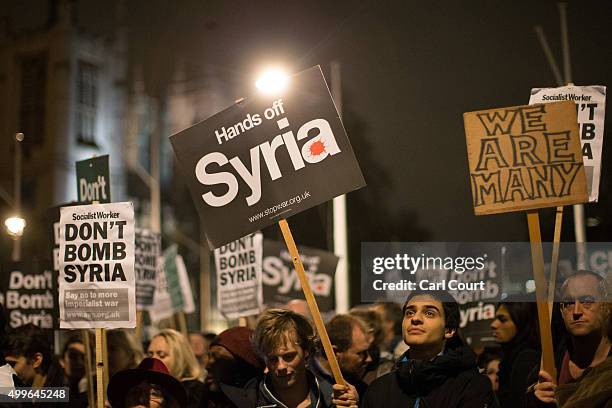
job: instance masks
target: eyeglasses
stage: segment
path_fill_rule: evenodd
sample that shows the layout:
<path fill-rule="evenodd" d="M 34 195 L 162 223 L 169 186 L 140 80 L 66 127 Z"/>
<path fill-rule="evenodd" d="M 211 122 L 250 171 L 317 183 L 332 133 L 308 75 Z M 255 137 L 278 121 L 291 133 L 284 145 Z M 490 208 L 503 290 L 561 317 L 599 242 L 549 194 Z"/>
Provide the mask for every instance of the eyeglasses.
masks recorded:
<path fill-rule="evenodd" d="M 561 309 L 565 310 L 569 310 L 574 307 L 577 301 L 584 309 L 590 309 L 596 301 L 594 297 L 589 295 L 584 295 L 586 296 L 581 296 L 577 298 L 566 298 L 560 302 Z"/>

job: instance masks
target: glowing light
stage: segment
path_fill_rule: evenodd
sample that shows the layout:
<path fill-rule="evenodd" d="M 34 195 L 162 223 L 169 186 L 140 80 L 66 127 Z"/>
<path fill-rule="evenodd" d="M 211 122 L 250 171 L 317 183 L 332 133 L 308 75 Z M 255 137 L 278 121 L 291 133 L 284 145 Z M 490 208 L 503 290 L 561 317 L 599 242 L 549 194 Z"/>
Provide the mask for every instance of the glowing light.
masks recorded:
<path fill-rule="evenodd" d="M 5 225 L 7 230 L 10 235 L 14 237 L 18 237 L 22 236 L 26 223 L 25 219 L 18 217 L 12 217 L 5 220 Z"/>
<path fill-rule="evenodd" d="M 288 83 L 288 77 L 286 73 L 279 69 L 272 69 L 263 73 L 256 82 L 256 86 L 260 91 L 268 94 L 277 93 L 285 89 Z"/>

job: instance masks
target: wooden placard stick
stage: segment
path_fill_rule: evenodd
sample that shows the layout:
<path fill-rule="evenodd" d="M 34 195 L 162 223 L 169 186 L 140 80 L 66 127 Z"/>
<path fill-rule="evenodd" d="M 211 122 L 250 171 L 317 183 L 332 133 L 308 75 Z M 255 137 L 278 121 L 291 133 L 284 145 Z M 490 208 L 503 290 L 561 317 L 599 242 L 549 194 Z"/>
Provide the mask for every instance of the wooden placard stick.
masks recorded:
<path fill-rule="evenodd" d="M 552 254 L 549 285 L 548 288 L 548 298 L 549 320 L 552 320 L 553 306 L 556 287 L 556 283 L 558 267 L 559 255 L 560 240 L 563 215 L 563 206 L 557 206 L 556 211 L 554 232 Z"/>
<path fill-rule="evenodd" d="M 102 329 L 102 341 L 103 351 L 104 375 L 104 387 L 105 391 L 109 381 L 109 361 L 108 354 L 107 333 L 107 329 Z"/>
<path fill-rule="evenodd" d="M 104 372 L 103 345 L 102 337 L 103 337 L 103 328 L 96 328 L 95 331 L 96 355 L 96 369 L 97 391 L 97 402 L 96 406 L 99 408 L 104 408 L 104 396 L 105 392 L 104 383 Z"/>
<path fill-rule="evenodd" d="M 91 346 L 89 332 L 87 329 L 82 329 L 81 332 L 83 345 L 85 350 L 85 363 L 87 383 L 87 391 L 88 401 L 89 407 L 93 408 L 95 405 L 95 399 L 93 383 L 92 366 L 92 359 Z"/>
<path fill-rule="evenodd" d="M 180 331 L 188 340 L 189 336 L 188 327 L 185 314 L 184 311 L 178 311 L 176 315 L 178 321 L 179 323 Z"/>
<path fill-rule="evenodd" d="M 337 361 L 317 304 L 313 294 L 301 260 L 299 254 L 298 250 L 286 219 L 280 219 L 279 225 L 286 244 L 292 258 L 293 263 L 299 279 L 316 328 L 322 343 L 324 350 L 335 380 L 336 384 L 346 385 Z"/>
<path fill-rule="evenodd" d="M 142 333 L 142 329 L 143 311 L 141 310 L 137 310 L 136 317 L 135 339 L 137 342 L 141 342 Z"/>
<path fill-rule="evenodd" d="M 539 221 L 539 216 L 537 210 L 527 211 L 528 226 L 531 246 L 531 250 L 533 271 L 536 288 L 536 295 L 542 354 L 542 360 L 541 369 L 549 373 L 553 379 L 557 378 L 553 348 L 551 328 L 548 307 L 546 285 L 546 280 L 544 270 L 544 262 Z"/>

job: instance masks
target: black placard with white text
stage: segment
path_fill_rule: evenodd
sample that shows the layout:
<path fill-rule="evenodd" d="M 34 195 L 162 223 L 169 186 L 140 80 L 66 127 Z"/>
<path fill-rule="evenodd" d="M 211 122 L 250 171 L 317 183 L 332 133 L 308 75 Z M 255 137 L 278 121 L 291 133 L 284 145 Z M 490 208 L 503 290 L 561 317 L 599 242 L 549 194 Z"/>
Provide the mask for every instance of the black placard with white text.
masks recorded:
<path fill-rule="evenodd" d="M 284 243 L 264 239 L 263 250 L 263 291 L 264 301 L 267 305 L 278 306 L 286 303 L 293 299 L 304 299 L 304 295 L 291 257 Z M 318 249 L 300 246 L 299 251 L 302 262 L 320 311 L 324 313 L 334 311 L 335 307 L 334 278 L 339 258 L 332 253 Z"/>
<path fill-rule="evenodd" d="M 53 270 L 50 261 L 35 261 L 12 262 L 4 265 L 0 273 L 0 301 L 3 305 L 7 315 L 9 328 L 15 328 L 30 323 L 34 324 L 42 328 L 58 328 L 57 275 Z"/>
<path fill-rule="evenodd" d="M 319 66 L 304 71 L 290 78 L 286 90 L 274 95 L 257 94 L 240 102 L 202 122 L 170 137 L 180 167 L 204 224 L 205 231 L 210 247 L 216 248 L 297 213 L 364 186 L 365 182 Z"/>

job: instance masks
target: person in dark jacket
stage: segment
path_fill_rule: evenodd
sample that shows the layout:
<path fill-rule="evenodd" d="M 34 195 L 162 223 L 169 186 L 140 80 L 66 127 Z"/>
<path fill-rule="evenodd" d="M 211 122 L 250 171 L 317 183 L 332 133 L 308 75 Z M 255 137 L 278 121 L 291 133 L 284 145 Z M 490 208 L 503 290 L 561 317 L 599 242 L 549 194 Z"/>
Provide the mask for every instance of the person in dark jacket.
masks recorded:
<path fill-rule="evenodd" d="M 363 380 L 367 367 L 372 361 L 369 351 L 371 342 L 367 324 L 360 318 L 350 314 L 336 314 L 326 325 L 326 329 L 341 371 L 344 378 L 350 383 L 355 386 L 359 395 L 364 395 L 367 385 Z M 320 378 L 325 378 L 330 384 L 334 382 L 333 376 L 331 372 L 330 364 L 324 353 L 316 353 L 310 361 L 310 367 L 314 374 Z"/>
<path fill-rule="evenodd" d="M 109 382 L 107 392 L 108 399 L 113 408 L 140 408 L 144 407 L 155 408 L 181 408 L 187 405 L 187 395 L 182 383 L 172 376 L 163 362 L 155 358 L 144 358 L 137 367 L 123 370 L 112 376 Z"/>
<path fill-rule="evenodd" d="M 557 363 L 557 377 L 553 378 L 551 374 L 543 370 L 538 373 L 539 381 L 531 386 L 527 395 L 527 407 L 612 407 L 612 384 L 608 370 L 612 369 L 612 328 L 611 305 L 609 301 L 610 289 L 605 279 L 592 271 L 580 270 L 568 277 L 560 288 L 561 301 L 559 305 L 564 324 L 567 331 L 566 349 L 561 355 L 561 361 Z M 535 381 L 537 369 L 532 376 Z"/>
<path fill-rule="evenodd" d="M 403 307 L 404 315 L 402 329 L 404 342 L 409 346 L 409 350 L 402 355 L 395 370 L 375 380 L 366 391 L 361 407 L 365 408 L 384 407 L 395 407 L 418 408 L 436 407 L 489 408 L 498 406 L 496 398 L 489 379 L 478 372 L 475 354 L 463 343 L 458 334 L 459 319 L 460 315 L 457 301 L 446 291 L 414 291 L 408 297 Z"/>
<path fill-rule="evenodd" d="M 13 369 L 15 373 L 14 378 L 16 387 L 30 387 L 35 390 L 53 387 L 64 387 L 64 374 L 62 369 L 53 353 L 51 331 L 47 329 L 43 329 L 30 323 L 16 328 L 8 332 L 0 348 L 5 352 L 5 360 Z M 48 406 L 48 404 L 39 400 L 34 399 L 21 402 L 21 407 L 29 407 Z"/>
<path fill-rule="evenodd" d="M 537 316 L 537 308 L 534 301 L 521 301 L 517 298 L 510 297 L 499 303 L 497 308 L 495 318 L 491 324 L 495 340 L 502 347 L 502 358 L 500 362 L 498 375 L 499 387 L 497 394 L 498 399 L 502 408 L 524 407 L 529 374 L 540 362 L 540 346 Z"/>
<path fill-rule="evenodd" d="M 358 397 L 355 388 L 339 384 L 332 385 L 322 378 L 318 378 L 306 367 L 306 362 L 315 350 L 316 338 L 315 331 L 307 318 L 288 310 L 278 309 L 270 309 L 262 314 L 255 329 L 253 339 L 254 349 L 265 362 L 268 371 L 263 378 L 254 378 L 242 387 L 223 387 L 224 392 L 238 408 L 294 408 L 298 407 L 309 408 L 330 408 L 334 406 L 342 406 L 357 407 Z"/>
<path fill-rule="evenodd" d="M 263 377 L 264 366 L 263 362 L 254 351 L 251 341 L 253 331 L 246 327 L 232 327 L 222 332 L 213 339 L 208 349 L 208 356 L 206 366 L 207 376 L 205 380 L 205 390 L 202 400 L 202 407 L 211 408 L 234 408 L 237 406 L 225 395 L 225 387 L 231 388 L 233 387 L 242 388 L 250 379 Z"/>
<path fill-rule="evenodd" d="M 49 330 L 44 329 L 32 324 L 27 324 L 14 329 L 7 334 L 3 347 L 5 355 L 6 362 L 12 366 L 18 377 L 24 387 L 40 388 L 47 387 L 62 387 L 64 383 L 63 371 L 54 355 L 51 344 L 51 334 Z"/>

